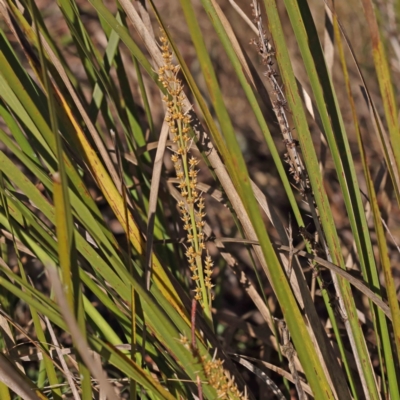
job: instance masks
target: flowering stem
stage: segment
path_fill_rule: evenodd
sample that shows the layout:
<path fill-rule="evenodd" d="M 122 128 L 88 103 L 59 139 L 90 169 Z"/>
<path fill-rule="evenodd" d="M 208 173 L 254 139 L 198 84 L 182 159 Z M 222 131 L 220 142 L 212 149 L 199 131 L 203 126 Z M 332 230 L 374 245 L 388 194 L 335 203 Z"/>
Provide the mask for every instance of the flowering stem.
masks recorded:
<path fill-rule="evenodd" d="M 212 329 L 211 301 L 212 297 L 211 289 L 212 289 L 211 279 L 213 263 L 208 254 L 204 263 L 202 258 L 203 250 L 205 250 L 203 227 L 205 223 L 203 219 L 205 215 L 204 210 L 204 201 L 197 189 L 198 160 L 194 156 L 189 157 L 191 140 L 188 134 L 190 129 L 190 117 L 182 112 L 183 108 L 182 83 L 177 77 L 179 66 L 173 66 L 167 38 L 163 35 L 160 39 L 162 43 L 161 47 L 165 64 L 159 70 L 159 79 L 167 90 L 168 94 L 163 99 L 167 106 L 167 114 L 166 119 L 169 125 L 173 141 L 177 147 L 171 157 L 179 183 L 179 187 L 183 200 L 178 202 L 178 206 L 187 236 L 188 245 L 186 255 L 195 285 L 195 294 L 194 299 L 202 305 L 207 321 Z"/>

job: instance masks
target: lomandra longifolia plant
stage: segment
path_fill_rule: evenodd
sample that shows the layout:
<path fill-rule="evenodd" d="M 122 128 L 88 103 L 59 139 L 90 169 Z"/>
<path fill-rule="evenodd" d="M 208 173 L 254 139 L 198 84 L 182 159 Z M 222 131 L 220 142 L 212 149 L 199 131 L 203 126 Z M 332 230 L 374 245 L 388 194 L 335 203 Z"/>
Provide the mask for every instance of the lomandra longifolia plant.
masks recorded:
<path fill-rule="evenodd" d="M 396 275 L 399 266 L 400 142 L 397 88 L 400 8 L 394 3 L 350 0 L 322 3 L 297 0 L 240 2 L 231 0 L 169 1 L 34 0 L 0 1 L 0 400 L 23 399 L 210 399 L 313 399 L 323 400 L 400 399 L 400 319 Z"/>

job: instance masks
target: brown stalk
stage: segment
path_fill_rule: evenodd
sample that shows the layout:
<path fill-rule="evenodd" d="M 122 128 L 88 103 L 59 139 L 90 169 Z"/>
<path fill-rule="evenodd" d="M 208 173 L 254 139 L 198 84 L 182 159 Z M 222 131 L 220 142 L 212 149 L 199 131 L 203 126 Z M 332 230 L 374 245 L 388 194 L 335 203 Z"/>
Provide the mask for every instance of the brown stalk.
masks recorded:
<path fill-rule="evenodd" d="M 59 344 L 58 340 L 56 336 L 53 328 L 48 318 L 45 316 L 45 322 L 55 349 L 57 355 L 60 362 L 61 366 L 71 390 L 72 394 L 74 400 L 80 400 L 79 392 L 75 384 L 73 375 L 68 367 L 63 355 L 62 350 Z"/>
<path fill-rule="evenodd" d="M 70 309 L 57 271 L 54 267 L 51 266 L 47 268 L 50 280 L 52 283 L 54 291 L 56 294 L 56 299 L 63 317 L 68 328 L 77 350 L 82 359 L 94 378 L 99 381 L 100 390 L 104 392 L 109 400 L 120 399 L 113 387 L 108 381 L 107 376 L 100 363 L 98 363 L 90 352 L 89 347 L 85 339 L 81 333 L 77 322 Z"/>

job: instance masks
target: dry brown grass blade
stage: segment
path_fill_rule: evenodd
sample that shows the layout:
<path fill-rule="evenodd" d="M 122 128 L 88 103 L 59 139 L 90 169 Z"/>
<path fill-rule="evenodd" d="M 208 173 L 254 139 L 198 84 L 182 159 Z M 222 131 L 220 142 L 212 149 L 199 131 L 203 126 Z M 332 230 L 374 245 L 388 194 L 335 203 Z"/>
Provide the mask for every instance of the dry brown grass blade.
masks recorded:
<path fill-rule="evenodd" d="M 135 152 L 135 154 L 131 153 L 126 153 L 123 155 L 125 159 L 134 165 L 138 165 L 137 156 L 139 156 L 147 152 L 158 148 L 159 143 L 157 140 L 156 142 L 152 142 L 147 144 L 144 146 L 138 148 Z M 172 145 L 174 141 L 170 140 L 167 140 L 165 144 L 166 147 Z"/>
<path fill-rule="evenodd" d="M 295 254 L 299 255 L 308 259 L 316 262 L 322 266 L 332 271 L 346 279 L 349 283 L 358 289 L 381 309 L 390 320 L 392 320 L 391 312 L 387 304 L 370 289 L 361 281 L 354 277 L 350 274 L 338 266 L 317 256 L 313 255 L 301 250 L 295 250 Z M 290 251 L 290 247 L 281 245 L 276 245 L 277 251 Z"/>
<path fill-rule="evenodd" d="M 73 375 L 68 367 L 66 362 L 63 356 L 59 343 L 49 319 L 45 316 L 45 322 L 55 349 L 57 355 L 60 362 L 61 366 L 70 388 L 72 393 L 73 399 L 80 400 L 80 396 L 74 380 Z"/>
<path fill-rule="evenodd" d="M 361 281 L 350 274 L 336 265 L 322 258 L 315 256 L 304 251 L 295 249 L 294 251 L 294 255 L 298 255 L 306 258 L 310 260 L 314 261 L 320 265 L 334 272 L 344 278 L 352 285 L 362 292 L 366 296 L 379 307 L 390 320 L 392 320 L 391 312 L 387 304 L 370 289 Z M 258 243 L 254 241 L 243 239 L 219 238 L 218 241 L 223 242 L 243 243 L 244 244 L 256 245 Z M 278 252 L 287 252 L 291 251 L 290 246 L 280 245 L 274 245 Z"/>
<path fill-rule="evenodd" d="M 34 352 L 31 350 L 18 353 L 17 359 L 24 362 L 31 361 L 39 361 L 43 359 L 43 352 L 40 350 Z M 49 354 L 53 358 L 60 354 L 60 356 L 67 356 L 65 355 L 71 356 L 70 361 L 75 359 L 71 357 L 76 355 L 76 352 L 74 348 L 60 348 L 57 350 L 50 350 Z M 130 351 L 132 345 L 128 344 L 121 344 L 113 346 L 122 351 Z M 94 351 L 90 350 L 90 353 L 94 355 Z M 77 368 L 77 364 L 75 364 Z"/>
<path fill-rule="evenodd" d="M 37 389 L 35 390 L 32 385 L 30 381 L 22 374 L 4 354 L 0 353 L 0 381 L 2 382 L 9 388 L 24 400 L 43 400 L 48 398 L 40 393 Z"/>
<path fill-rule="evenodd" d="M 286 400 L 285 396 L 282 393 L 278 387 L 273 381 L 273 380 L 266 375 L 262 370 L 251 363 L 247 360 L 237 355 L 230 355 L 234 358 L 233 359 L 253 373 L 258 377 L 268 386 L 269 386 L 273 393 L 275 397 L 279 399 L 280 400 Z"/>
<path fill-rule="evenodd" d="M 211 0 L 214 8 L 220 19 L 221 23 L 222 23 L 233 48 L 242 65 L 244 71 L 250 83 L 255 87 L 255 85 L 252 74 L 251 75 L 250 69 L 246 61 L 246 58 L 243 53 L 241 49 L 240 45 L 232 28 L 231 25 L 219 5 L 215 0 Z"/>
<path fill-rule="evenodd" d="M 32 251 L 27 247 L 17 238 L 15 238 L 13 234 L 3 229 L 0 230 L 2 235 L 11 241 L 15 240 L 14 241 L 15 245 L 19 251 L 23 252 L 24 253 L 33 257 L 36 257 Z"/>
<path fill-rule="evenodd" d="M 257 30 L 251 20 L 234 0 L 229 0 L 229 2 L 235 10 L 245 22 L 253 31 L 256 35 L 257 34 Z"/>
<path fill-rule="evenodd" d="M 92 354 L 90 353 L 88 345 L 85 340 L 80 331 L 76 320 L 69 308 L 57 270 L 51 266 L 47 266 L 47 271 L 55 293 L 56 293 L 56 299 L 66 324 L 67 325 L 75 346 L 85 364 L 94 378 L 99 381 L 100 388 L 107 396 L 108 400 L 120 399 L 120 397 L 109 382 L 107 376 L 102 367 L 101 364 L 97 363 Z"/>
<path fill-rule="evenodd" d="M 225 247 L 222 242 L 216 241 L 216 245 L 220 252 L 222 257 L 224 258 L 228 266 L 231 267 L 239 282 L 247 293 L 262 316 L 271 330 L 272 332 L 274 327 L 273 328 L 274 323 L 271 314 L 264 301 L 257 291 L 253 283 L 252 282 L 243 270 L 235 258 L 230 253 L 225 250 Z"/>
<path fill-rule="evenodd" d="M 250 360 L 254 362 L 258 362 L 261 363 L 267 368 L 279 374 L 286 379 L 294 383 L 294 380 L 291 374 L 283 369 L 262 360 L 258 360 L 254 358 L 240 355 L 238 354 L 229 354 L 231 357 L 242 365 L 246 366 L 243 362 L 243 361 Z M 303 390 L 308 394 L 312 396 L 313 394 L 310 387 L 305 382 L 301 381 L 300 382 Z M 253 364 L 251 364 L 251 365 L 255 368 Z"/>
<path fill-rule="evenodd" d="M 284 265 L 293 291 L 298 302 L 304 310 L 309 323 L 307 325 L 310 331 L 310 335 L 320 356 L 321 362 L 328 375 L 332 380 L 345 378 L 338 374 L 334 375 L 336 370 L 340 368 L 338 361 L 333 352 L 326 333 L 319 322 L 320 320 L 315 308 L 312 297 L 296 255 L 289 252 L 293 256 L 288 258 L 281 255 L 282 264 Z M 253 183 L 253 188 L 258 202 L 270 220 L 277 230 L 280 237 L 281 243 L 285 244 L 289 250 L 291 247 L 290 238 L 275 210 L 273 206 L 269 207 L 267 199 L 263 193 Z M 294 273 L 291 273 L 293 267 Z M 344 382 L 339 383 L 344 385 Z"/>
<path fill-rule="evenodd" d="M 10 355 L 10 359 L 12 356 L 12 361 L 36 361 L 41 360 L 45 357 L 51 358 L 53 360 L 57 355 L 55 351 L 51 349 L 49 353 L 44 353 L 39 345 L 37 341 L 33 340 L 22 327 L 18 324 L 8 315 L 0 308 L 0 315 L 10 323 L 19 334 L 26 338 L 26 342 L 32 344 L 37 350 L 35 353 L 31 347 L 28 351 L 21 352 L 16 346 L 14 352 Z M 63 355 L 70 353 L 70 349 L 61 349 Z M 58 365 L 54 362 L 55 366 L 60 369 Z"/>
<path fill-rule="evenodd" d="M 144 24 L 146 28 L 152 37 L 155 39 L 155 35 L 152 26 L 150 16 L 148 12 L 146 7 L 145 0 L 136 0 L 136 4 L 138 5 L 139 11 L 142 18 Z"/>
<path fill-rule="evenodd" d="M 324 41 L 324 54 L 328 70 L 332 77 L 332 75 L 334 60 L 334 39 L 333 28 L 332 13 L 329 7 L 325 6 L 325 18 Z"/>
<path fill-rule="evenodd" d="M 142 40 L 155 63 L 154 67 L 157 69 L 162 66 L 164 62 L 160 51 L 154 37 L 148 30 L 145 24 L 140 17 L 138 13 L 133 5 L 130 0 L 119 0 L 120 3 L 128 17 L 137 31 Z"/>
<path fill-rule="evenodd" d="M 15 357 L 15 346 L 16 342 L 12 332 L 10 328 L 9 321 L 2 315 L 0 315 L 0 337 L 3 339 L 5 347 L 2 351 L 9 355 L 10 360 L 14 363 L 15 367 L 22 373 L 25 373 L 23 366 L 20 363 Z"/>
<path fill-rule="evenodd" d="M 153 168 L 150 191 L 149 200 L 146 237 L 147 238 L 146 245 L 145 279 L 146 289 L 150 290 L 152 246 L 153 247 L 155 216 L 157 204 L 158 194 L 162 170 L 164 154 L 169 130 L 169 126 L 165 118 L 162 126 Z"/>
<path fill-rule="evenodd" d="M 226 200 L 224 197 L 222 192 L 212 186 L 202 182 L 198 182 L 195 187 L 200 191 L 210 196 L 220 203 L 226 205 Z M 179 179 L 177 178 L 168 178 L 166 182 L 166 183 L 171 184 L 169 183 L 179 184 Z"/>
<path fill-rule="evenodd" d="M 278 325 L 282 342 L 281 345 L 282 353 L 287 357 L 288 361 L 288 366 L 293 378 L 299 400 L 307 400 L 307 397 L 301 385 L 301 380 L 298 372 L 295 366 L 294 358 L 295 352 L 293 345 L 291 342 L 290 334 L 287 327 L 285 320 L 279 320 Z"/>

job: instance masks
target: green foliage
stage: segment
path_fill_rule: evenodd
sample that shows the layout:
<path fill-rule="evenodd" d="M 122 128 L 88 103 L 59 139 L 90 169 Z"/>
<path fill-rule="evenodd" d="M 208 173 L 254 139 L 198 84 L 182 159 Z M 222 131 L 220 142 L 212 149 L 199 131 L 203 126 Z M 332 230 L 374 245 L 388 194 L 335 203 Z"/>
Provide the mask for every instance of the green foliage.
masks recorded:
<path fill-rule="evenodd" d="M 394 270 L 399 251 L 395 241 L 400 219 L 400 138 L 395 81 L 398 70 L 397 11 L 392 2 L 374 9 L 370 0 L 363 0 L 363 38 L 347 37 L 346 4 L 309 4 L 302 0 L 252 2 L 252 8 L 230 1 L 221 5 L 214 0 L 167 2 L 122 0 L 115 4 L 92 0 L 60 0 L 47 10 L 40 1 L 0 2 L 0 252 L 0 398 L 52 399 L 73 398 L 226 399 L 287 398 L 294 389 L 299 399 L 400 398 L 400 314 Z M 365 45 L 373 52 L 368 76 L 357 60 Z M 318 25 L 324 14 L 324 30 Z"/>

